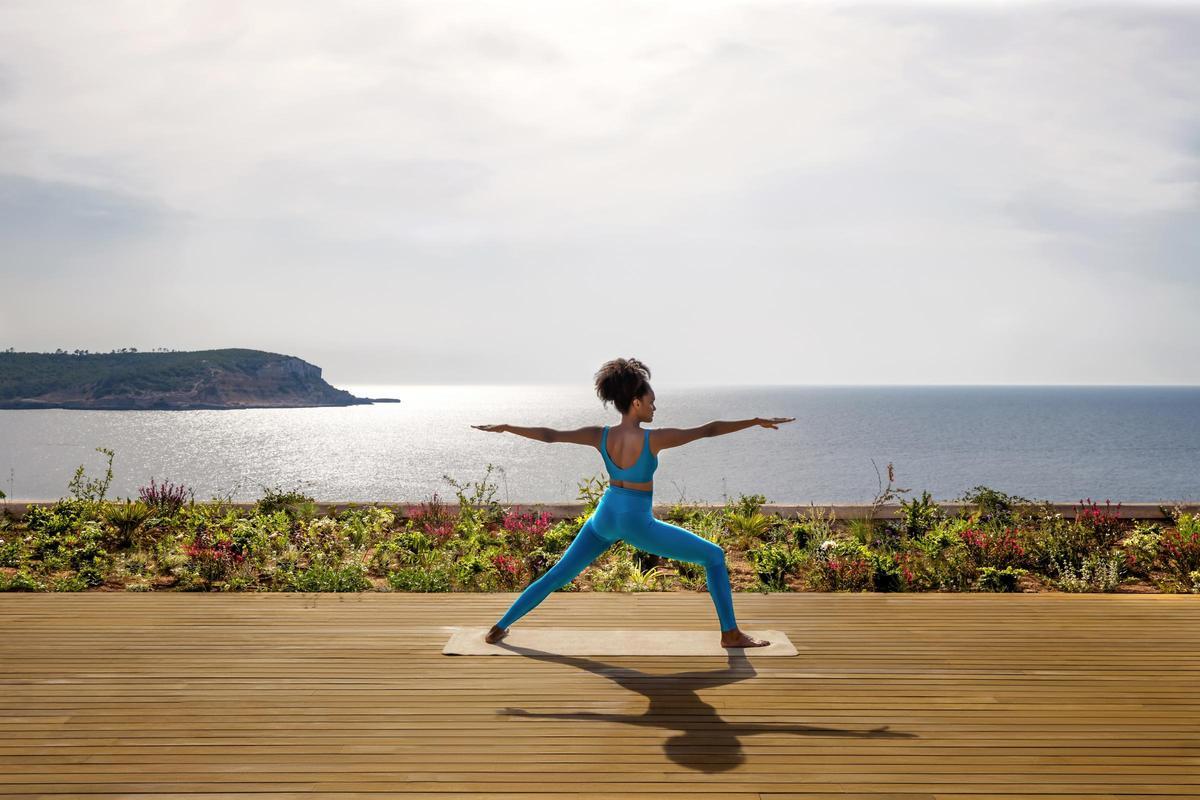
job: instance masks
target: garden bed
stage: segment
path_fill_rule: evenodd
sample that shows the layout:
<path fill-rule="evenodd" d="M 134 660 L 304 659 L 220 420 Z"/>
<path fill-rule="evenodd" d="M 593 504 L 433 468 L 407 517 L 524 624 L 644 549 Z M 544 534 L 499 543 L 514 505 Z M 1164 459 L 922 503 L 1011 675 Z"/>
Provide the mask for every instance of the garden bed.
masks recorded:
<path fill-rule="evenodd" d="M 437 497 L 401 509 L 375 504 L 353 505 L 323 513 L 315 499 L 296 491 L 268 490 L 250 506 L 219 499 L 197 503 L 187 487 L 151 482 L 135 499 L 105 500 L 110 473 L 104 481 L 72 480 L 70 497 L 0 515 L 0 591 L 329 591 L 517 592 L 555 563 L 591 514 L 605 487 L 594 478 L 580 483 L 578 514 L 556 515 L 542 507 L 509 507 L 494 500 L 496 486 L 486 479 L 467 486 L 450 479 L 459 503 L 448 505 Z M 1068 514 L 1052 504 L 1027 500 L 979 486 L 951 508 L 943 508 L 926 494 L 896 503 L 893 514 L 880 513 L 886 500 L 896 499 L 890 481 L 863 516 L 841 520 L 828 508 L 780 513 L 764 510 L 766 497 L 744 495 L 721 506 L 676 504 L 661 509 L 658 516 L 719 544 L 725 551 L 735 591 L 951 591 L 1200 592 L 1200 513 L 1164 508 L 1166 520 L 1125 519 L 1118 504 L 1083 501 Z M 703 566 L 658 557 L 620 541 L 561 591 L 706 591 Z"/>

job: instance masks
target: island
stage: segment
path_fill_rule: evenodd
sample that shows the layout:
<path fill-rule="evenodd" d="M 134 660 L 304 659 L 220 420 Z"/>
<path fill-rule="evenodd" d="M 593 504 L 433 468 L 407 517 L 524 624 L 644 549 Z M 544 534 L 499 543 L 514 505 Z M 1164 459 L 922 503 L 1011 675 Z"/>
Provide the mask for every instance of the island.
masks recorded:
<path fill-rule="evenodd" d="M 84 351 L 47 353 L 0 351 L 0 409 L 176 410 L 319 407 L 401 402 L 394 398 L 359 398 L 324 381 L 320 368 L 297 357 L 251 349 L 231 348 L 213 350 L 91 353 Z"/>

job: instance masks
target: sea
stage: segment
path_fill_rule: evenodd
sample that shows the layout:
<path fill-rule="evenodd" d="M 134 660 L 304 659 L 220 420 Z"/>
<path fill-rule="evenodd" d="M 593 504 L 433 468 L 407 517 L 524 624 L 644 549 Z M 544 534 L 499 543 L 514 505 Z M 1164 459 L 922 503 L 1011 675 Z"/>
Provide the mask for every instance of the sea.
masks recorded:
<path fill-rule="evenodd" d="M 1035 500 L 1175 503 L 1200 500 L 1200 387 L 990 386 L 674 386 L 655 383 L 657 415 L 647 427 L 692 427 L 712 421 L 794 416 L 776 429 L 754 427 L 661 452 L 654 483 L 655 503 L 723 503 L 743 495 L 763 495 L 770 504 L 868 503 L 887 482 L 887 466 L 892 464 L 896 488 L 950 502 L 979 485 Z M 251 502 L 269 491 L 300 491 L 322 501 L 416 503 L 435 499 L 454 503 L 459 490 L 515 506 L 578 502 L 581 490 L 606 479 L 600 453 L 591 446 L 541 442 L 514 434 L 479 431 L 472 424 L 502 424 L 565 429 L 620 422 L 616 409 L 603 407 L 590 385 L 337 385 L 361 397 L 397 397 L 401 402 L 334 408 L 155 411 L 0 410 L 0 489 L 12 500 L 48 500 L 68 496 L 71 478 L 82 464 L 87 479 L 103 478 L 108 458 L 96 448 L 114 450 L 109 498 L 133 497 L 153 479 L 187 485 L 198 501 L 221 497 Z"/>

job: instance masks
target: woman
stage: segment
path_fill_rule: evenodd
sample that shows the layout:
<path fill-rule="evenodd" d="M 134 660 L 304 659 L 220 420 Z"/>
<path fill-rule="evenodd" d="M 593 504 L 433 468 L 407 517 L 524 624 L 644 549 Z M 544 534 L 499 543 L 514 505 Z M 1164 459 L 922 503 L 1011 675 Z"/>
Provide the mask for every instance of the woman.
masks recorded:
<path fill-rule="evenodd" d="M 508 425 L 476 425 L 471 427 L 490 432 L 511 432 L 544 442 L 569 442 L 599 448 L 611 479 L 592 516 L 588 519 L 558 562 L 527 587 L 484 638 L 491 644 L 506 636 L 508 626 L 537 606 L 550 593 L 568 583 L 615 542 L 622 540 L 641 550 L 669 558 L 705 565 L 707 583 L 721 627 L 721 644 L 725 647 L 758 647 L 770 642 L 745 635 L 736 625 L 724 552 L 718 545 L 683 528 L 657 519 L 652 515 L 652 476 L 658 464 L 657 453 L 698 439 L 729 433 L 757 425 L 771 428 L 795 418 L 778 418 L 712 422 L 695 428 L 641 429 L 640 424 L 652 421 L 655 409 L 655 394 L 648 381 L 651 371 L 639 360 L 619 358 L 605 363 L 595 375 L 595 390 L 605 406 L 612 401 L 622 416 L 619 426 L 591 426 L 569 431 Z"/>

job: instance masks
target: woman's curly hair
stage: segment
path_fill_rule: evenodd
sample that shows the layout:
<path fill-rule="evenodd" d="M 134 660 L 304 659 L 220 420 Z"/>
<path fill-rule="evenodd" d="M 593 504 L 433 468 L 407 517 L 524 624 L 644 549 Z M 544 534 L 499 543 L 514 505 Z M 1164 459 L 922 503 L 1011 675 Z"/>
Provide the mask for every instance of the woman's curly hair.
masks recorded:
<path fill-rule="evenodd" d="M 609 401 L 614 403 L 618 411 L 623 414 L 629 410 L 634 399 L 644 396 L 649 389 L 650 369 L 638 359 L 617 358 L 606 362 L 595 375 L 595 391 L 606 407 Z"/>

